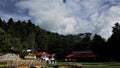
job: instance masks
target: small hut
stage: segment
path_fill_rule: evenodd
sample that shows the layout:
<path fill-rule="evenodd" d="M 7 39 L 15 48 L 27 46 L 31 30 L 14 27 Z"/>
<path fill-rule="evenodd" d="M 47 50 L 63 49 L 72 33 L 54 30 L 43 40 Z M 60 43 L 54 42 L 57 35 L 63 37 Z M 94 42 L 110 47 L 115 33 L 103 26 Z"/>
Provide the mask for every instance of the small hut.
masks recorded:
<path fill-rule="evenodd" d="M 40 59 L 36 59 L 36 57 L 32 54 L 31 54 L 25 58 L 28 58 L 26 59 L 22 59 L 18 57 L 20 56 L 12 53 L 8 53 L 0 56 L 0 61 L 2 62 L 6 62 L 7 63 L 6 66 L 8 68 L 42 68 L 46 66 L 46 62 L 44 60 Z"/>
<path fill-rule="evenodd" d="M 54 59 L 55 54 L 49 54 L 45 52 L 39 52 L 36 54 L 38 59 L 39 58 L 40 58 L 46 61 L 48 65 L 49 64 L 55 64 L 56 63 L 55 58 Z"/>
<path fill-rule="evenodd" d="M 91 51 L 78 51 L 74 52 L 70 54 L 69 53 L 66 57 L 66 61 L 92 61 L 96 58 L 96 54 Z"/>
<path fill-rule="evenodd" d="M 12 53 L 8 53 L 6 54 L 2 54 L 0 57 L 1 62 L 2 61 L 15 60 L 21 60 L 21 58 L 19 58 L 19 55 Z"/>

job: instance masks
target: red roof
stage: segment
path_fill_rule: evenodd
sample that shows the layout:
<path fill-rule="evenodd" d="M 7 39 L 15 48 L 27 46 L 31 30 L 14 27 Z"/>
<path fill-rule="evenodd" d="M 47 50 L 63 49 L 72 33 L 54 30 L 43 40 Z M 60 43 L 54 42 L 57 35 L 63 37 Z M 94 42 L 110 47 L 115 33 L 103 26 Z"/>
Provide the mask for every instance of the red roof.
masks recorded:
<path fill-rule="evenodd" d="M 40 56 L 54 56 L 54 54 L 48 54 L 45 52 L 39 52 L 35 55 Z"/>
<path fill-rule="evenodd" d="M 71 57 L 95 57 L 97 56 L 93 53 L 80 53 L 74 54 L 76 53 L 72 53 L 66 56 L 66 57 L 70 58 Z"/>
<path fill-rule="evenodd" d="M 39 52 L 38 51 L 37 56 L 41 56 L 47 54 L 44 52 Z"/>

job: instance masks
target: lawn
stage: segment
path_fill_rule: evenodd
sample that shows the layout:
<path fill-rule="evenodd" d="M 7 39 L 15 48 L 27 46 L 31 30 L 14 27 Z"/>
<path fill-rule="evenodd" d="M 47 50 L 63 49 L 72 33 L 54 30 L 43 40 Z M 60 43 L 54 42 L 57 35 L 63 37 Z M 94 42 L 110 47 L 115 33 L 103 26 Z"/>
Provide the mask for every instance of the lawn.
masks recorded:
<path fill-rule="evenodd" d="M 57 62 L 57 64 L 53 64 L 51 65 L 51 64 L 47 66 L 71 66 L 78 64 L 82 64 L 82 67 L 85 68 L 120 68 L 120 63 L 116 62 L 114 63 L 109 62 L 111 63 L 98 62 Z"/>
<path fill-rule="evenodd" d="M 113 63 L 109 62 L 111 63 L 98 62 L 57 62 L 57 64 L 51 64 L 47 65 L 48 67 L 55 66 L 72 66 L 78 64 L 82 64 L 82 67 L 85 68 L 120 68 L 120 63 L 116 62 L 115 63 L 111 62 Z M 5 63 L 0 63 L 0 68 L 4 66 L 5 65 L 7 64 Z"/>
<path fill-rule="evenodd" d="M 7 63 L 5 62 L 0 62 L 0 68 L 6 68 Z"/>
<path fill-rule="evenodd" d="M 83 68 L 120 68 L 120 66 L 83 66 Z"/>

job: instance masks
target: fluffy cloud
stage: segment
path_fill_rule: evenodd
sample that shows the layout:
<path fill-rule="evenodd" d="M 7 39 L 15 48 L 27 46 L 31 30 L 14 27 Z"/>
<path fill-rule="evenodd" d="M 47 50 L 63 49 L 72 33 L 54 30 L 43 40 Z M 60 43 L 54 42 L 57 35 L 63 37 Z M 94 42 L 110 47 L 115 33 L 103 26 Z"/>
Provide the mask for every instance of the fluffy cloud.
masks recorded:
<path fill-rule="evenodd" d="M 58 32 L 60 34 L 65 34 L 63 35 L 70 34 L 75 34 L 88 32 L 95 33 L 102 35 L 104 38 L 108 38 L 112 33 L 111 34 L 112 28 L 111 28 L 116 22 L 120 22 L 120 5 L 120 0 L 66 0 L 66 3 L 63 2 L 63 0 L 22 0 L 15 5 L 22 10 L 28 10 L 28 14 L 35 19 L 35 24 L 39 25 L 40 27 L 53 32 Z"/>
<path fill-rule="evenodd" d="M 0 17 L 6 21 L 10 18 L 14 18 L 15 21 L 20 20 L 28 20 L 32 18 L 28 16 L 26 15 L 28 14 L 24 14 L 23 15 L 24 11 L 18 10 L 20 9 L 15 6 L 15 3 L 19 2 L 19 0 L 0 0 Z"/>
<path fill-rule="evenodd" d="M 27 16 L 15 14 L 14 13 L 12 14 L 8 13 L 5 13 L 1 11 L 0 12 L 0 17 L 4 20 L 6 21 L 11 18 L 14 18 L 15 21 L 22 20 L 30 20 L 32 18 Z"/>

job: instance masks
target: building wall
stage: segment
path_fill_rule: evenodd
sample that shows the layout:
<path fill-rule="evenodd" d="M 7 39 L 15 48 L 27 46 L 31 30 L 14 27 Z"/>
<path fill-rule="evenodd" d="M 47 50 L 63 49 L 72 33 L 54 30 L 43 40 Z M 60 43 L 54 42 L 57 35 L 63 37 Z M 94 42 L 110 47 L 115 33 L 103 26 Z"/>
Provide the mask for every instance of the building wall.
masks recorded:
<path fill-rule="evenodd" d="M 38 68 L 42 68 L 39 66 L 20 66 L 17 68 L 35 68 L 33 67 Z"/>

